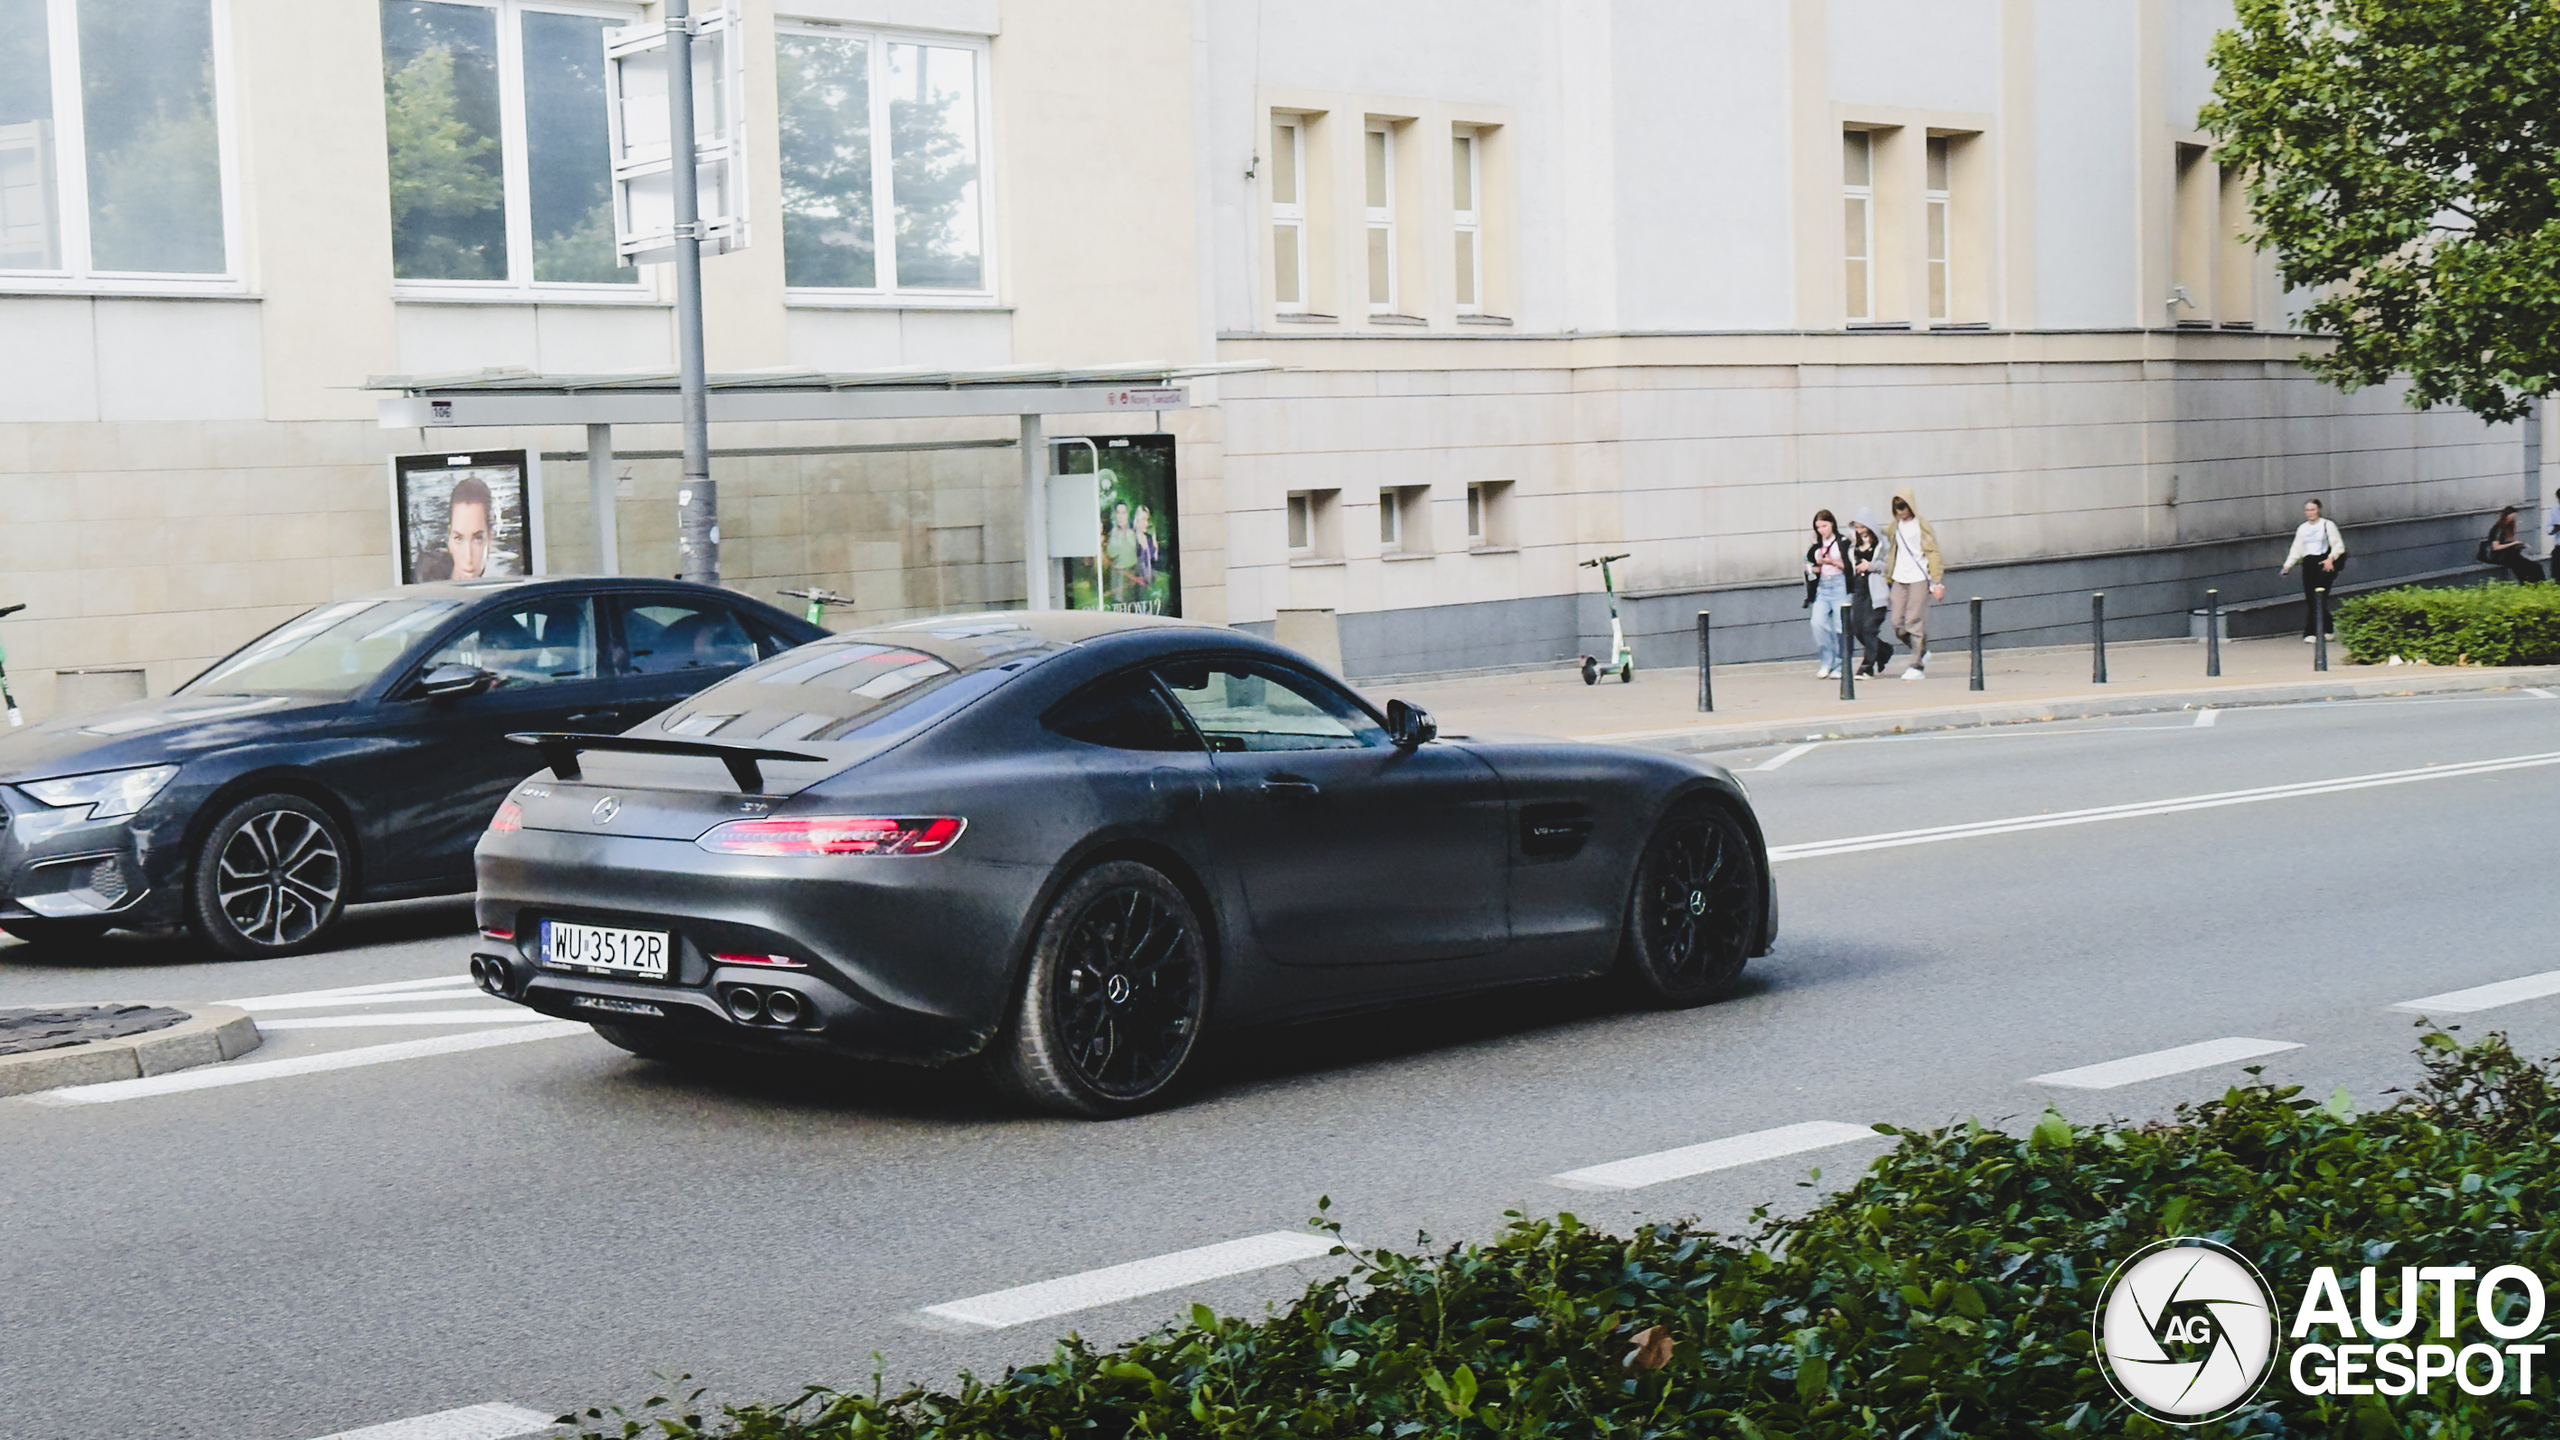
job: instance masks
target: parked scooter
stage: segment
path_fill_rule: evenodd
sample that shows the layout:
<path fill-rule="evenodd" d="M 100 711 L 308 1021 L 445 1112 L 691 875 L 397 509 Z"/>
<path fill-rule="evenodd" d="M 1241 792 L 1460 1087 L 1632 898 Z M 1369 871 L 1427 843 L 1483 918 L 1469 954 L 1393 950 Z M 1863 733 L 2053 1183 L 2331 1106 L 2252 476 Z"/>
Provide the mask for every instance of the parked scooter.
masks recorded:
<path fill-rule="evenodd" d="M 853 597 L 841 595 L 829 589 L 819 587 L 802 589 L 783 589 L 778 592 L 781 596 L 804 599 L 805 603 L 804 618 L 813 625 L 823 625 L 825 608 L 832 605 L 852 605 Z"/>
<path fill-rule="evenodd" d="M 1581 562 L 1581 568 L 1598 568 L 1601 572 L 1609 604 L 1612 652 L 1607 665 L 1602 667 L 1597 657 L 1586 654 L 1580 657 L 1582 679 L 1586 685 L 1595 685 L 1603 668 L 1613 671 L 1622 683 L 1631 683 L 1634 677 L 1634 654 L 1624 635 L 1615 592 L 1611 564 L 1630 557 L 1624 553 Z"/>

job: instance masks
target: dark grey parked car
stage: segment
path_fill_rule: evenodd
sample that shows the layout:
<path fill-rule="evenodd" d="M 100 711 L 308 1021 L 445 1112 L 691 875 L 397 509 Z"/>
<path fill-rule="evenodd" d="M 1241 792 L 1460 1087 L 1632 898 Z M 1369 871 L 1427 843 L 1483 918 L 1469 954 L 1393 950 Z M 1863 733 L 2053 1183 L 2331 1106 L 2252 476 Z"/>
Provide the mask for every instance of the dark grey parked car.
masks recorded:
<path fill-rule="evenodd" d="M 1246 635 L 1196 624 L 1077 612 L 932 619 L 837 636 L 761 663 L 622 735 L 529 734 L 551 767 L 517 787 L 479 843 L 477 981 L 490 992 L 594 1028 L 639 1055 L 687 1060 L 721 1047 L 943 1063 L 976 1056 L 1031 1102 L 1097 1117 L 1143 1108 L 1172 1088 L 1205 1029 L 1623 969 L 1656 1002 L 1681 1006 L 1714 998 L 1775 941 L 1776 911 L 1762 836 L 1742 788 L 1720 767 L 1669 753 L 1553 741 L 1436 737 L 1429 717 L 1397 701 L 1382 713 L 1291 651 Z"/>

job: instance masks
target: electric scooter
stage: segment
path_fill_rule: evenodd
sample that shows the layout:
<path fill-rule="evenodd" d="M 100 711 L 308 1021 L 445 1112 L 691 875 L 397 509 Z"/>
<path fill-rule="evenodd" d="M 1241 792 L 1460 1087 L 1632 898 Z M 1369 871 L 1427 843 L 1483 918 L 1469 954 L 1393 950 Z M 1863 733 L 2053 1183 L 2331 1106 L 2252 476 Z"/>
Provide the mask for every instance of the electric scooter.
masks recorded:
<path fill-rule="evenodd" d="M 1587 654 L 1580 657 L 1582 679 L 1586 685 L 1595 685 L 1603 669 L 1614 671 L 1622 683 L 1631 683 L 1634 677 L 1634 654 L 1624 635 L 1616 598 L 1611 564 L 1630 557 L 1624 553 L 1581 562 L 1581 568 L 1598 568 L 1602 574 L 1610 612 L 1612 653 L 1605 668 L 1596 657 Z"/>
<path fill-rule="evenodd" d="M 824 587 L 801 589 L 784 589 L 777 592 L 782 596 L 803 599 L 806 603 L 804 618 L 813 625 L 823 625 L 824 610 L 831 605 L 851 605 L 854 597 L 842 595 Z"/>
<path fill-rule="evenodd" d="M 9 727 L 18 727 L 24 725 L 23 714 L 8 686 L 5 669 L 5 647 L 0 647 L 0 704 L 5 704 L 6 722 Z M 5 617 L 26 608 L 25 602 L 0 608 L 0 617 Z"/>

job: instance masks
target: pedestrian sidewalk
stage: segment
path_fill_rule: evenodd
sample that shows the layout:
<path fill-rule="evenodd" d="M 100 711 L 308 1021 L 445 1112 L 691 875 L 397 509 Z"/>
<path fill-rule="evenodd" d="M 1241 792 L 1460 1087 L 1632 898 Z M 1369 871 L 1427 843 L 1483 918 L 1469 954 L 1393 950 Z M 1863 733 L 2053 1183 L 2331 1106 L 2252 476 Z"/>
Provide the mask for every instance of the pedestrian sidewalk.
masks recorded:
<path fill-rule="evenodd" d="M 1984 691 L 1968 689 L 1968 653 L 1960 648 L 1935 651 L 1926 680 L 1901 681 L 1898 654 L 1887 678 L 1857 681 L 1857 699 L 1840 700 L 1838 680 L 1816 678 L 1811 660 L 1718 667 L 1713 677 L 1715 711 L 1699 713 L 1695 668 L 1642 670 L 1631 685 L 1608 678 L 1586 687 L 1571 664 L 1550 671 L 1370 686 L 1376 699 L 1400 698 L 1429 710 L 1445 733 L 1531 733 L 1647 744 L 1683 750 L 1729 749 L 1785 741 L 2151 711 L 2384 695 L 2560 686 L 2560 667 L 2506 668 L 2350 665 L 2333 641 L 2327 673 L 2313 670 L 2315 647 L 2289 637 L 2224 642 L 2220 678 L 2207 678 L 2201 641 L 2164 640 L 2111 644 L 2107 651 L 2109 683 L 2095 684 L 2087 646 L 1986 650 Z"/>

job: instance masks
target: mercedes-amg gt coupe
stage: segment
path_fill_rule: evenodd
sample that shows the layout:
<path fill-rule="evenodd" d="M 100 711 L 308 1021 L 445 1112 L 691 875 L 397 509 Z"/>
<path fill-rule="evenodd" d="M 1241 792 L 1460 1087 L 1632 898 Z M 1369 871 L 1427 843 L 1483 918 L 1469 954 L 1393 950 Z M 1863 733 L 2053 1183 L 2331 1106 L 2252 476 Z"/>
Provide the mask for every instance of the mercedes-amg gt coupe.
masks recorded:
<path fill-rule="evenodd" d="M 1654 1004 L 1691 1005 L 1718 997 L 1776 940 L 1777 910 L 1763 837 L 1744 789 L 1721 767 L 1675 753 L 1543 739 L 1441 736 L 1427 713 L 1396 700 L 1380 710 L 1296 652 L 1208 624 L 1089 612 L 983 614 L 901 623 L 829 637 L 763 661 L 622 733 L 522 732 L 547 767 L 514 788 L 479 841 L 475 979 L 487 992 L 575 1021 L 637 1055 L 685 1063 L 740 1050 L 949 1064 L 973 1059 L 1033 1106 L 1093 1118 L 1131 1113 L 1168 1097 L 1209 1032 L 1509 985 L 1620 973 Z"/>

